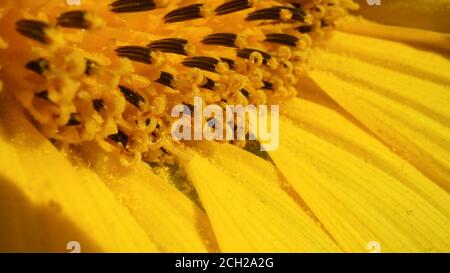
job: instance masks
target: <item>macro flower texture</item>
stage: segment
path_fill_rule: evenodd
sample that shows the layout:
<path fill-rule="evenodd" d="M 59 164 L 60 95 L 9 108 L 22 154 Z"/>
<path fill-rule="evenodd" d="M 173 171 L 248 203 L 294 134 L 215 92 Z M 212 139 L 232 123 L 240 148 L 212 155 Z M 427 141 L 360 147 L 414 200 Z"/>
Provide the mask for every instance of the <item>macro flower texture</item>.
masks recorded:
<path fill-rule="evenodd" d="M 450 93 L 450 0 L 380 1 L 326 0 L 82 0 L 0 0 L 0 252 L 69 252 L 74 241 L 82 252 L 450 252 Z M 194 97 L 201 97 L 205 105 L 279 105 L 279 146 L 264 152 L 262 140 L 177 140 L 171 134 L 175 120 L 170 110 L 178 104 L 192 110 Z M 208 128 L 210 120 L 203 118 L 202 124 Z"/>

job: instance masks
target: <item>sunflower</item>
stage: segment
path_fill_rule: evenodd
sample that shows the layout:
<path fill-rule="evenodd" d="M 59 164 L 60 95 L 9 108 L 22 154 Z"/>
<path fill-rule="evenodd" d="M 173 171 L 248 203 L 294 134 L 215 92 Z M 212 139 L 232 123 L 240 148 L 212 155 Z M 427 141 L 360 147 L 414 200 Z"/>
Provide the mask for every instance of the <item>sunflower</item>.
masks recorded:
<path fill-rule="evenodd" d="M 2 0 L 1 5 L 0 56 L 1 68 L 0 123 L 0 250 L 10 252 L 65 252 L 74 240 L 84 252 L 369 252 L 450 252 L 450 86 L 449 67 L 450 35 L 446 18 L 450 13 L 448 1 L 381 1 L 382 6 L 367 6 L 367 1 L 337 0 L 256 1 L 120 0 L 86 1 L 55 1 Z M 262 152 L 258 141 L 174 141 L 170 135 L 172 106 L 182 104 L 190 109 L 193 96 L 201 96 L 206 102 L 223 105 L 280 104 L 280 141 L 278 150 Z"/>

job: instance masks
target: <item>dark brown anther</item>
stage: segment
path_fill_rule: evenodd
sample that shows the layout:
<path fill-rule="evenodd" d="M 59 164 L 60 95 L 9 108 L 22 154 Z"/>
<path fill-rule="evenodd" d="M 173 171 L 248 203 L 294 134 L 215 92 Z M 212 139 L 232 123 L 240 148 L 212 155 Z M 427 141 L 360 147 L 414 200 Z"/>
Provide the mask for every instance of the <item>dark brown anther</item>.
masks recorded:
<path fill-rule="evenodd" d="M 172 23 L 191 20 L 195 19 L 202 18 L 201 9 L 203 6 L 203 4 L 191 4 L 193 5 L 186 6 L 172 11 L 165 15 L 164 19 L 165 23 Z"/>
<path fill-rule="evenodd" d="M 303 25 L 305 26 L 301 26 L 296 29 L 301 33 L 308 33 L 312 31 L 313 29 L 314 28 L 310 25 Z"/>
<path fill-rule="evenodd" d="M 79 119 L 79 114 L 75 113 L 72 113 L 70 116 L 70 118 L 67 124 L 65 125 L 70 126 L 76 126 L 81 125 L 81 121 Z"/>
<path fill-rule="evenodd" d="M 213 72 L 216 72 L 216 66 L 219 62 L 220 61 L 216 59 L 211 57 L 198 56 L 196 57 L 189 57 L 185 59 L 182 63 L 184 65 L 188 67 L 198 68 L 202 70 Z"/>
<path fill-rule="evenodd" d="M 101 99 L 95 99 L 92 101 L 93 107 L 97 112 L 102 110 L 104 107 L 104 101 Z"/>
<path fill-rule="evenodd" d="M 98 69 L 99 65 L 95 61 L 88 59 L 86 59 L 86 63 L 85 72 L 84 70 L 85 75 L 91 75 Z"/>
<path fill-rule="evenodd" d="M 274 90 L 273 84 L 269 82 L 265 81 L 263 81 L 264 87 L 263 85 L 262 89 L 270 90 Z"/>
<path fill-rule="evenodd" d="M 172 53 L 186 56 L 188 55 L 186 51 L 185 46 L 187 45 L 188 41 L 184 39 L 174 38 L 165 38 L 167 39 L 163 39 L 151 42 L 148 46 L 151 49 L 155 51 L 159 51 L 167 53 Z"/>
<path fill-rule="evenodd" d="M 121 143 L 125 148 L 128 142 L 128 137 L 125 133 L 120 130 L 119 129 L 117 134 L 110 135 L 108 138 L 113 141 L 117 143 Z"/>
<path fill-rule="evenodd" d="M 226 2 L 215 9 L 216 16 L 217 15 L 223 15 L 231 13 L 236 12 L 250 8 L 251 8 L 251 3 L 247 0 L 233 0 Z"/>
<path fill-rule="evenodd" d="M 228 47 L 233 47 L 233 48 L 237 47 L 235 43 L 238 36 L 236 34 L 232 33 L 216 33 L 207 36 L 201 41 L 203 44 L 212 45 L 218 45 Z"/>
<path fill-rule="evenodd" d="M 46 90 L 42 90 L 44 91 L 41 91 L 37 93 L 35 93 L 35 97 L 48 101 L 49 101 L 48 95 L 48 91 Z"/>
<path fill-rule="evenodd" d="M 241 93 L 247 98 L 248 98 L 250 94 L 249 93 L 247 90 L 243 89 L 242 88 Z"/>
<path fill-rule="evenodd" d="M 303 21 L 305 16 L 305 14 L 301 9 L 288 7 L 272 7 L 270 8 L 266 8 L 258 10 L 255 11 L 249 14 L 248 15 L 245 20 L 249 21 L 262 20 L 282 20 L 282 12 L 283 10 L 287 10 L 291 12 L 292 13 L 291 20 L 299 21 Z"/>
<path fill-rule="evenodd" d="M 143 97 L 138 93 L 124 86 L 120 85 L 119 84 L 119 88 L 121 92 L 124 96 L 127 101 L 133 105 L 138 108 L 140 108 L 140 105 L 145 101 Z"/>
<path fill-rule="evenodd" d="M 215 86 L 215 81 L 209 78 L 206 78 L 206 83 L 205 83 L 199 87 L 210 90 L 214 90 Z"/>
<path fill-rule="evenodd" d="M 71 28 L 88 29 L 91 27 L 91 23 L 85 19 L 86 13 L 86 11 L 80 10 L 75 10 L 73 11 L 69 11 L 62 14 L 57 18 L 57 25 L 62 27 Z"/>
<path fill-rule="evenodd" d="M 162 85 L 173 88 L 173 82 L 174 76 L 170 73 L 162 71 L 160 74 L 159 80 L 154 81 Z"/>
<path fill-rule="evenodd" d="M 274 33 L 272 34 L 266 34 L 266 42 L 274 43 L 288 46 L 292 47 L 296 47 L 299 39 L 297 37 L 287 34 L 278 33 Z"/>
<path fill-rule="evenodd" d="M 263 64 L 267 64 L 268 60 L 272 59 L 271 58 L 271 55 L 263 51 L 255 49 L 245 48 L 246 49 L 241 49 L 237 50 L 237 56 L 241 58 L 248 59 L 253 52 L 257 52 L 261 54 L 263 58 Z"/>
<path fill-rule="evenodd" d="M 133 61 L 139 62 L 147 64 L 151 64 L 152 63 L 151 56 L 151 49 L 147 47 L 137 46 L 124 46 L 116 49 L 116 51 L 119 57 L 122 57 L 127 58 Z"/>
<path fill-rule="evenodd" d="M 17 31 L 24 36 L 40 42 L 43 43 L 47 43 L 50 41 L 49 40 L 44 31 L 50 27 L 47 23 L 41 21 L 35 20 L 19 20 L 16 24 L 16 31 Z"/>
<path fill-rule="evenodd" d="M 228 64 L 229 68 L 233 70 L 235 67 L 235 61 L 231 59 L 222 57 L 219 59 L 223 62 Z"/>
<path fill-rule="evenodd" d="M 39 58 L 39 59 L 31 61 L 26 64 L 26 68 L 40 75 L 43 75 L 49 68 L 49 63 L 47 60 L 43 58 Z"/>
<path fill-rule="evenodd" d="M 119 0 L 110 4 L 111 10 L 113 12 L 119 13 L 132 12 L 140 12 L 145 11 L 152 10 L 156 8 L 156 3 L 152 0 Z"/>

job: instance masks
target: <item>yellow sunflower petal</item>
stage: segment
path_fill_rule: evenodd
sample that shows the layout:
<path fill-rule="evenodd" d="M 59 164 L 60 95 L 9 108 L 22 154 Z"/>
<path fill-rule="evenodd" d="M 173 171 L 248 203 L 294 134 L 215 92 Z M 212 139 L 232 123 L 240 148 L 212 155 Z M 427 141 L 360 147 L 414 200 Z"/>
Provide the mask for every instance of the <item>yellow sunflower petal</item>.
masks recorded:
<path fill-rule="evenodd" d="M 337 25 L 337 29 L 356 34 L 381 38 L 397 41 L 405 42 L 417 45 L 443 50 L 450 50 L 450 34 L 437 32 L 428 30 L 422 30 L 411 28 L 396 26 L 391 26 L 372 22 L 363 18 L 349 16 L 339 21 Z"/>
<path fill-rule="evenodd" d="M 120 163 L 100 150 L 89 147 L 90 160 L 91 166 L 105 181 L 116 197 L 130 212 L 136 220 L 159 247 L 162 251 L 171 252 L 198 252 L 217 251 L 216 243 L 208 220 L 204 212 L 200 210 L 197 206 L 182 193 L 152 172 L 149 166 L 142 162 L 138 164 L 131 169 L 122 167 Z M 106 157 L 107 161 L 102 159 Z"/>
<path fill-rule="evenodd" d="M 343 121 L 335 124 L 335 118 L 328 117 L 329 127 L 338 126 L 333 130 L 328 132 L 312 131 L 304 127 L 298 127 L 284 117 L 280 121 L 280 148 L 276 151 L 270 152 L 271 157 L 279 169 L 300 195 L 325 227 L 345 251 L 366 251 L 372 241 L 379 242 L 383 251 L 391 252 L 406 251 L 448 251 L 450 247 L 450 234 L 448 213 L 444 214 L 440 211 L 449 207 L 443 203 L 449 199 L 436 201 L 442 206 L 438 208 L 433 206 L 434 202 L 425 200 L 423 192 L 431 188 L 435 193 L 440 190 L 428 185 L 427 189 L 419 193 L 415 191 L 420 184 L 410 188 L 397 180 L 395 172 L 401 173 L 403 170 L 394 170 L 395 165 L 386 171 L 378 164 L 372 164 L 373 157 L 361 157 L 360 147 L 367 145 L 364 141 L 367 137 L 360 139 L 356 136 L 363 134 L 345 136 L 352 131 L 346 130 L 349 125 L 341 127 Z M 336 145 L 341 139 L 353 139 L 352 145 Z M 320 115 L 320 111 L 313 111 L 311 115 Z M 438 196 L 445 198 L 444 193 L 440 192 Z M 414 174 L 420 178 L 420 174 Z M 315 109 L 310 107 L 310 111 Z"/>
<path fill-rule="evenodd" d="M 448 16 L 450 13 L 450 0 L 416 0 L 412 1 L 398 0 L 380 0 L 381 4 L 380 6 L 371 6 L 367 4 L 368 0 L 355 0 L 360 5 L 360 9 L 356 12 L 369 19 L 375 20 L 381 23 L 395 25 L 405 26 L 415 28 L 420 28 L 443 32 L 450 32 L 450 25 L 448 22 Z"/>
<path fill-rule="evenodd" d="M 311 77 L 324 91 L 365 125 L 384 142 L 444 188 L 450 192 L 450 122 L 450 92 L 450 77 L 445 73 L 450 67 L 450 61 L 433 53 L 416 50 L 402 44 L 347 34 L 338 33 L 329 41 L 328 51 L 322 50 L 316 50 L 313 58 L 317 66 L 317 70 L 311 73 Z M 376 53 L 383 51 L 388 52 L 385 56 Z M 350 45 L 344 50 L 343 43 Z M 398 57 L 393 56 L 398 53 Z"/>
<path fill-rule="evenodd" d="M 229 145 L 210 144 L 202 149 L 211 159 L 213 163 L 197 154 L 185 166 L 188 175 L 192 180 L 209 217 L 221 250 L 225 252 L 243 252 L 328 251 L 339 251 L 338 247 L 328 236 L 288 195 L 282 188 L 282 183 L 274 166 L 262 159 L 240 149 Z"/>
<path fill-rule="evenodd" d="M 0 117 L 1 126 L 0 147 L 1 154 L 0 161 L 0 217 L 1 221 L 0 230 L 0 251 L 48 251 L 67 252 L 66 245 L 71 241 L 76 241 L 80 243 L 82 252 L 93 251 L 106 251 L 110 252 L 125 251 L 157 251 L 156 247 L 141 228 L 130 215 L 127 210 L 117 203 L 114 197 L 100 179 L 93 173 L 81 174 L 68 162 L 64 155 L 59 152 L 44 138 L 36 130 L 21 113 L 18 107 L 2 99 Z"/>
<path fill-rule="evenodd" d="M 339 109 L 331 109 L 303 99 L 293 99 L 284 108 L 283 114 L 310 131 L 331 143 L 350 151 L 354 154 L 359 156 L 397 180 L 420 195 L 443 214 L 450 217 L 450 195 L 406 161 L 396 154 L 374 137 L 359 127 L 359 124 L 350 122 L 348 118 L 337 112 Z"/>

